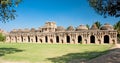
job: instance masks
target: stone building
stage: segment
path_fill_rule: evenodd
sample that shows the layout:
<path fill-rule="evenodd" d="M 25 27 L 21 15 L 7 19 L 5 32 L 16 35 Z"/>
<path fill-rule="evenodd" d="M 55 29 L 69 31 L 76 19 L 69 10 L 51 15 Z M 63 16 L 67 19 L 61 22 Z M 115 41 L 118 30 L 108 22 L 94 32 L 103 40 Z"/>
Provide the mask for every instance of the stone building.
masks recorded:
<path fill-rule="evenodd" d="M 23 43 L 61 43 L 68 44 L 66 43 L 75 44 L 80 44 L 78 43 L 82 44 L 80 43 L 85 44 L 92 44 L 90 43 L 97 44 L 105 44 L 103 43 L 112 44 L 116 44 L 117 42 L 117 31 L 112 28 L 114 27 L 109 24 L 105 24 L 99 29 L 97 28 L 95 24 L 89 29 L 84 25 L 80 25 L 76 28 L 72 27 L 74 26 L 69 26 L 66 30 L 65 28 L 61 26 L 57 26 L 55 22 L 46 22 L 44 26 L 37 29 L 37 30 L 33 28 L 29 29 L 15 29 L 10 32 L 8 32 L 10 33 L 6 35 L 6 42 L 10 42 Z"/>

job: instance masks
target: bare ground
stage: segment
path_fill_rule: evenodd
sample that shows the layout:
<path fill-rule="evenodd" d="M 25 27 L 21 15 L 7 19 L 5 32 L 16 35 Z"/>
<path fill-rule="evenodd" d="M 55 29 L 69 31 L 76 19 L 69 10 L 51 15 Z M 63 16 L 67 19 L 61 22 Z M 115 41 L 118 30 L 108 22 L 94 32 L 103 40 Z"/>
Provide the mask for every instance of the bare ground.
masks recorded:
<path fill-rule="evenodd" d="M 109 53 L 104 55 L 91 60 L 85 63 L 120 63 L 120 44 L 116 44 L 115 47 L 113 47 Z"/>

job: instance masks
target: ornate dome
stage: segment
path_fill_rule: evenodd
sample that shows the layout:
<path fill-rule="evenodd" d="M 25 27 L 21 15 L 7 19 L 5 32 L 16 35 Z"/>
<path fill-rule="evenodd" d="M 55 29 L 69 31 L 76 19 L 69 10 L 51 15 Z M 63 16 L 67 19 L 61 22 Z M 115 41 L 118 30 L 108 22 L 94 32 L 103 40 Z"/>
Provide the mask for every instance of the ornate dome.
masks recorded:
<path fill-rule="evenodd" d="M 60 26 L 58 26 L 56 30 L 57 31 L 64 31 L 65 30 L 64 27 Z"/>
<path fill-rule="evenodd" d="M 83 30 L 88 30 L 88 28 L 84 25 L 79 25 L 76 29 L 76 31 Z"/>
<path fill-rule="evenodd" d="M 74 27 L 73 26 L 69 26 L 67 29 L 67 31 L 74 31 Z"/>
<path fill-rule="evenodd" d="M 93 24 L 91 28 L 91 30 L 98 30 L 98 26 L 97 28 L 96 24 Z"/>
<path fill-rule="evenodd" d="M 99 29 L 104 30 L 114 30 L 113 26 L 107 23 L 105 24 Z"/>

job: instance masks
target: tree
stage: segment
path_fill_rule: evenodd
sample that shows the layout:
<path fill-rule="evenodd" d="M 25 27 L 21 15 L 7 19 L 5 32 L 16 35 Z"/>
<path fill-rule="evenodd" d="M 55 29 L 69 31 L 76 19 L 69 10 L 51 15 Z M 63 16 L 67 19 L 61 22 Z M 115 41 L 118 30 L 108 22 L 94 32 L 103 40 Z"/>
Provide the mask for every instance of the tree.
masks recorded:
<path fill-rule="evenodd" d="M 16 16 L 15 11 L 16 13 L 15 7 L 19 6 L 17 5 L 23 0 L 0 0 L 0 21 L 5 23 L 10 20 L 14 20 Z"/>
<path fill-rule="evenodd" d="M 89 30 L 90 26 L 90 25 L 86 24 L 86 26 Z"/>
<path fill-rule="evenodd" d="M 99 14 L 105 16 L 103 17 L 109 16 L 120 17 L 120 0 L 88 0 L 89 3 L 91 7 L 93 7 L 94 10 Z"/>
<path fill-rule="evenodd" d="M 118 34 L 117 35 L 120 39 L 120 21 L 119 21 L 115 24 L 114 25 L 114 29 L 117 30 Z"/>
<path fill-rule="evenodd" d="M 102 25 L 99 21 L 97 21 L 93 24 L 97 24 L 96 25 L 99 30 Z"/>
<path fill-rule="evenodd" d="M 0 33 L 0 41 L 4 41 L 5 39 L 5 35 L 4 37 L 2 33 Z"/>

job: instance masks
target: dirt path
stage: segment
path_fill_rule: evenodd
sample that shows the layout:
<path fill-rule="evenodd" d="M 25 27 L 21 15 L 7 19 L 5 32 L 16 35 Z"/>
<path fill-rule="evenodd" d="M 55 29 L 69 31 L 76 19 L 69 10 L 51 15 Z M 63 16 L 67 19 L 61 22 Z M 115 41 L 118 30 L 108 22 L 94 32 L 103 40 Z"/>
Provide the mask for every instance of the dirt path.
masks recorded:
<path fill-rule="evenodd" d="M 85 63 L 120 63 L 120 44 L 116 44 L 115 47 L 114 46 L 111 50 L 113 51 L 111 51 L 107 54 L 104 55 L 91 60 Z"/>

